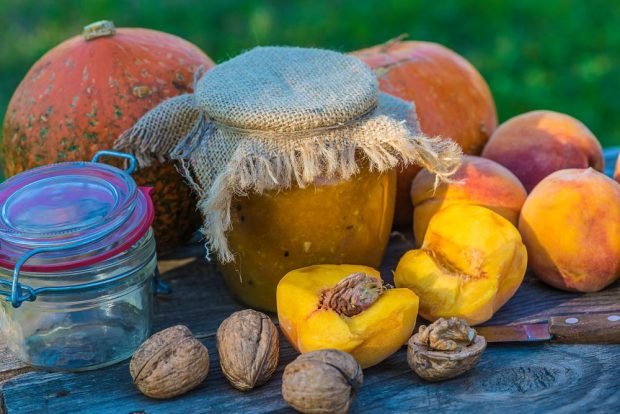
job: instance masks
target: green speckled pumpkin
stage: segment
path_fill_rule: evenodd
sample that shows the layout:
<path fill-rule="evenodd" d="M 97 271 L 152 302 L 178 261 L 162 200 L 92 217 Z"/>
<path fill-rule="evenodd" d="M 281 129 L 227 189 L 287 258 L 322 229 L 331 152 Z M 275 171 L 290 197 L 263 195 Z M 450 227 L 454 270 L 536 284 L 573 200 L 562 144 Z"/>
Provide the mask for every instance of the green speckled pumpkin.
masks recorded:
<path fill-rule="evenodd" d="M 48 52 L 31 68 L 14 93 L 4 119 L 2 153 L 7 177 L 41 165 L 66 161 L 89 160 L 98 150 L 111 149 L 117 137 L 150 109 L 167 98 L 192 91 L 193 74 L 201 65 L 207 69 L 213 66 L 211 59 L 191 43 L 170 34 L 139 28 L 123 28 L 115 30 L 109 22 L 102 22 L 91 27 L 89 33 L 71 38 Z M 168 250 L 186 239 L 199 222 L 195 201 L 174 165 L 168 162 L 156 162 L 150 167 L 144 168 L 134 174 L 137 184 L 154 187 L 153 199 L 156 207 L 155 231 L 159 252 Z"/>

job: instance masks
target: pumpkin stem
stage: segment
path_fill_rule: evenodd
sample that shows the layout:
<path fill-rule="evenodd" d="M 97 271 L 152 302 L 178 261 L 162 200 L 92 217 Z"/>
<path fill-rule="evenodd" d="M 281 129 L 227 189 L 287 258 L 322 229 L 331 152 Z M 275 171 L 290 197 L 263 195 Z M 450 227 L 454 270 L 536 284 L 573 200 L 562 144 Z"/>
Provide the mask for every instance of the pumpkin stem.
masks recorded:
<path fill-rule="evenodd" d="M 368 275 L 362 272 L 358 272 L 350 275 L 343 279 L 333 287 L 324 291 L 321 297 L 319 308 L 333 310 L 339 314 L 350 317 L 360 313 L 368 308 L 375 303 L 384 290 L 382 281 Z"/>
<path fill-rule="evenodd" d="M 385 52 L 390 49 L 393 45 L 397 44 L 405 40 L 409 37 L 409 33 L 402 33 L 396 37 L 391 39 L 387 41 L 381 45 L 381 52 Z"/>
<path fill-rule="evenodd" d="M 112 36 L 116 33 L 116 29 L 112 21 L 105 20 L 101 20 L 90 24 L 84 27 L 82 35 L 85 41 L 89 41 L 101 37 Z"/>

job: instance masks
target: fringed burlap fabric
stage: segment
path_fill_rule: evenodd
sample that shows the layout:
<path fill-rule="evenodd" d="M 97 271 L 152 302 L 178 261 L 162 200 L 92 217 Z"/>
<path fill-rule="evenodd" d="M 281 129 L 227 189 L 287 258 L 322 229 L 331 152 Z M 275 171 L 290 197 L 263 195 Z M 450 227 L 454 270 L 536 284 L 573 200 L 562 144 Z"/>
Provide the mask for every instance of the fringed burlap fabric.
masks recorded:
<path fill-rule="evenodd" d="M 326 50 L 285 47 L 260 47 L 240 55 L 210 70 L 195 82 L 195 92 L 170 99 L 154 108 L 118 139 L 116 149 L 134 152 L 143 166 L 157 158 L 172 158 L 182 161 L 183 173 L 199 196 L 199 206 L 204 218 L 204 233 L 210 250 L 215 252 L 223 263 L 235 259 L 227 244 L 226 233 L 231 227 L 230 207 L 233 196 L 275 189 L 286 189 L 294 185 L 305 187 L 320 177 L 347 179 L 358 172 L 359 157 L 365 157 L 371 169 L 383 171 L 415 162 L 435 173 L 439 179 L 446 179 L 458 168 L 461 152 L 459 146 L 449 140 L 425 137 L 420 133 L 413 105 L 379 92 L 377 81 L 372 71 L 356 58 Z"/>

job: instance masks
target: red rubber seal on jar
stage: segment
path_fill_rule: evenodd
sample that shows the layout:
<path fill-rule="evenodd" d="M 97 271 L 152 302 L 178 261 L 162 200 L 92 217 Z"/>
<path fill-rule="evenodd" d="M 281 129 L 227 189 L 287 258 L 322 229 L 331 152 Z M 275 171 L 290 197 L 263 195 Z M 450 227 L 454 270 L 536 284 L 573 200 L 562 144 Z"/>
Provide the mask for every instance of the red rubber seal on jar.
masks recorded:
<path fill-rule="evenodd" d="M 133 179 L 127 172 L 106 164 L 94 162 L 75 162 L 58 164 L 37 168 L 18 175 L 0 184 L 0 267 L 11 270 L 19 258 L 34 248 L 49 248 L 56 251 L 45 252 L 33 257 L 21 268 L 27 272 L 53 272 L 70 270 L 96 264 L 128 250 L 146 234 L 154 219 L 154 208 L 151 198 L 151 188 L 137 187 Z M 74 246 L 64 250 L 63 246 Z"/>

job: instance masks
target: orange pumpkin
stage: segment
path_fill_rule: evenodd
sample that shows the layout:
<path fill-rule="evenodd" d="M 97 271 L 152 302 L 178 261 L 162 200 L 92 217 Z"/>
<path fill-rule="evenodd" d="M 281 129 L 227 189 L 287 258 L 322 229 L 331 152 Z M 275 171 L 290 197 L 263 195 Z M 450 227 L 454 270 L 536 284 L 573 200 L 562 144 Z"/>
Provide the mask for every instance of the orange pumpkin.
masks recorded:
<path fill-rule="evenodd" d="M 452 138 L 461 145 L 465 153 L 477 155 L 481 152 L 484 145 L 497 125 L 497 115 L 495 105 L 489 87 L 476 69 L 465 59 L 446 47 L 431 42 L 393 40 L 387 43 L 352 53 L 365 62 L 376 72 L 381 90 L 406 100 L 414 102 L 422 131 L 429 136 L 439 136 Z M 399 173 L 395 219 L 395 225 L 411 224 L 413 208 L 409 196 L 411 181 L 420 168 L 414 166 L 403 170 Z"/>
<path fill-rule="evenodd" d="M 85 28 L 84 34 L 67 40 L 44 55 L 29 71 L 16 90 L 9 104 L 3 127 L 3 152 L 6 177 L 11 176 L 35 167 L 51 163 L 91 159 L 98 150 L 111 149 L 118 136 L 151 108 L 167 98 L 192 91 L 194 71 L 201 66 L 208 68 L 213 66 L 212 60 L 194 45 L 173 35 L 151 30 L 136 28 L 124 28 L 116 30 L 110 22 L 98 22 Z M 157 209 L 154 228 L 160 253 L 183 241 L 195 228 L 199 220 L 190 191 L 172 163 L 156 161 L 151 167 L 144 168 L 133 174 L 138 184 L 154 187 L 153 200 Z"/>

